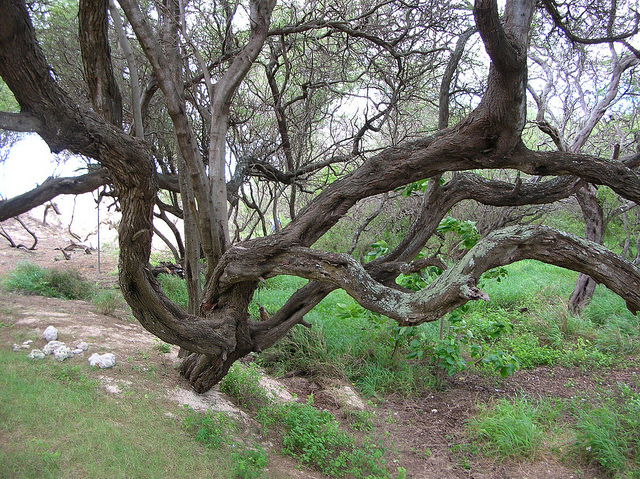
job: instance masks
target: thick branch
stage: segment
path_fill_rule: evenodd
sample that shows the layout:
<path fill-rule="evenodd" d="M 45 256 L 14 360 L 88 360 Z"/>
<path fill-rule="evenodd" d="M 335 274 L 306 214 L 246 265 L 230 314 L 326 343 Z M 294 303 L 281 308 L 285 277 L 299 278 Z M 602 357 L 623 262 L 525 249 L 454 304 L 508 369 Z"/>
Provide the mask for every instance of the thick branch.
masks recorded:
<path fill-rule="evenodd" d="M 41 123 L 38 118 L 28 113 L 20 113 L 0 112 L 0 129 L 19 132 L 36 132 L 42 127 Z"/>
<path fill-rule="evenodd" d="M 596 243 L 546 227 L 516 226 L 496 231 L 478 243 L 458 264 L 448 269 L 437 279 L 424 289 L 416 293 L 408 293 L 382 285 L 370 276 L 362 265 L 347 255 L 327 253 L 300 247 L 293 247 L 268 263 L 262 263 L 250 269 L 240 268 L 234 263 L 227 268 L 221 281 L 249 281 L 263 275 L 292 274 L 343 289 L 365 308 L 396 319 L 400 325 L 408 326 L 436 320 L 448 312 L 470 300 L 489 299 L 487 295 L 477 288 L 477 282 L 482 274 L 492 268 L 524 259 L 534 259 L 588 274 L 626 299 L 628 308 L 634 313 L 640 310 L 640 270 L 621 259 L 614 253 Z"/>
<path fill-rule="evenodd" d="M 95 109 L 104 115 L 105 119 L 119 128 L 122 123 L 122 97 L 114 76 L 111 59 L 111 55 L 108 38 L 108 18 L 107 14 L 108 0 L 79 0 L 79 37 L 86 83 L 88 87 L 91 100 Z"/>
<path fill-rule="evenodd" d="M 0 222 L 16 216 L 42 204 L 61 194 L 81 194 L 90 192 L 103 185 L 109 181 L 109 177 L 106 169 L 102 169 L 76 177 L 57 178 L 51 177 L 34 189 L 21 195 L 0 202 Z"/>

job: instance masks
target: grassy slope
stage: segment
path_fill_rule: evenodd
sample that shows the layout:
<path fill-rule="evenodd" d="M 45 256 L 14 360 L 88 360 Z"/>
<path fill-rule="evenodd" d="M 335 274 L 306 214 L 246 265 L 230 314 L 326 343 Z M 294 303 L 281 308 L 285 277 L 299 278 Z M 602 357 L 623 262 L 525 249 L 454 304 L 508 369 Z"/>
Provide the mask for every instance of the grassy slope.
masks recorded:
<path fill-rule="evenodd" d="M 212 454 L 205 448 L 194 443 L 193 438 L 180 427 L 180 419 L 185 413 L 178 406 L 137 391 L 131 391 L 120 398 L 101 391 L 95 381 L 88 378 L 85 364 L 73 366 L 51 361 L 34 362 L 22 354 L 11 353 L 3 349 L 0 353 L 0 467 L 2 477 L 16 478 L 67 477 L 114 478 L 210 477 L 214 470 L 216 477 L 231 477 L 228 458 Z"/>

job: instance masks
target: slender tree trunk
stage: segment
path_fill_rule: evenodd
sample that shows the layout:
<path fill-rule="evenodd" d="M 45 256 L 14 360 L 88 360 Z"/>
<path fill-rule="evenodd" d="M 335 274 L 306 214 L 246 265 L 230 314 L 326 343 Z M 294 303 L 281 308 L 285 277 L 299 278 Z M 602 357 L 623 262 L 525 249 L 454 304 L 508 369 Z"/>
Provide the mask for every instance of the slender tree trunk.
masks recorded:
<path fill-rule="evenodd" d="M 582 211 L 585 222 L 585 238 L 601 245 L 603 236 L 603 211 L 597 200 L 596 196 L 597 188 L 590 183 L 579 190 L 576 196 Z M 595 290 L 596 282 L 590 277 L 582 273 L 579 273 L 574 289 L 570 297 L 569 304 L 570 312 L 577 313 L 581 312 L 584 308 L 591 300 Z"/>
<path fill-rule="evenodd" d="M 194 195 L 189 183 L 185 177 L 188 174 L 183 159 L 179 155 L 178 162 L 179 178 L 182 195 L 182 205 L 184 221 L 185 241 L 185 251 L 184 264 L 185 278 L 189 300 L 188 305 L 188 313 L 199 316 L 200 310 L 201 294 L 202 290 L 200 274 L 200 257 L 201 245 L 196 222 L 194 217 L 195 205 Z"/>

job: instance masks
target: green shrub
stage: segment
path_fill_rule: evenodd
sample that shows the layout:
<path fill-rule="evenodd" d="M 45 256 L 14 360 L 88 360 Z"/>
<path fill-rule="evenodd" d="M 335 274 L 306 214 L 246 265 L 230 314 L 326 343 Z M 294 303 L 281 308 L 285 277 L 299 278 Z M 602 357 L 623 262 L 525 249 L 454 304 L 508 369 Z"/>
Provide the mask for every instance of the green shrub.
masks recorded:
<path fill-rule="evenodd" d="M 106 291 L 100 291 L 96 293 L 92 300 L 96 307 L 95 311 L 99 314 L 110 316 L 113 316 L 118 309 L 124 307 L 126 303 L 123 298 L 120 290 L 110 290 Z"/>
<path fill-rule="evenodd" d="M 264 469 L 267 465 L 267 456 L 264 450 L 261 446 L 257 445 L 256 447 L 242 451 L 241 450 L 232 452 L 232 460 L 234 464 L 234 476 L 240 479 L 255 479 L 261 477 Z"/>
<path fill-rule="evenodd" d="M 197 413 L 190 409 L 188 415 L 183 421 L 183 426 L 186 430 L 194 435 L 194 439 L 209 448 L 218 449 L 225 444 L 230 433 L 236 430 L 235 425 L 228 416 L 221 412 L 215 413 L 209 411 L 205 413 Z"/>
<path fill-rule="evenodd" d="M 329 412 L 316 409 L 309 401 L 307 404 L 291 403 L 272 405 L 258 410 L 258 420 L 266 427 L 282 427 L 282 452 L 295 458 L 303 464 L 310 466 L 329 476 L 341 477 L 348 476 L 357 478 L 374 477 L 388 477 L 384 462 L 382 449 L 366 441 L 360 444 L 350 435 L 339 429 L 339 423 Z"/>
<path fill-rule="evenodd" d="M 220 383 L 220 390 L 237 400 L 238 404 L 247 409 L 255 410 L 266 405 L 270 402 L 269 394 L 260 386 L 261 375 L 256 365 L 253 363 L 247 366 L 241 363 L 235 363 Z"/>
<path fill-rule="evenodd" d="M 571 344 L 562 352 L 562 356 L 561 363 L 568 365 L 595 368 L 607 368 L 616 360 L 613 356 L 603 353 L 588 341 L 582 338 L 578 338 L 575 343 Z"/>
<path fill-rule="evenodd" d="M 500 341 L 500 345 L 512 354 L 518 360 L 520 367 L 525 369 L 543 365 L 551 365 L 557 362 L 561 357 L 561 352 L 544 345 L 541 345 L 538 338 L 530 332 L 525 331 L 513 333 L 514 334 L 504 338 Z"/>
<path fill-rule="evenodd" d="M 349 425 L 353 430 L 360 431 L 369 431 L 373 430 L 373 424 L 371 420 L 375 413 L 365 410 L 347 410 L 346 413 L 347 420 L 349 421 Z"/>
<path fill-rule="evenodd" d="M 65 299 L 81 299 L 85 300 L 92 297 L 95 287 L 77 272 L 73 270 L 65 271 L 44 268 L 28 263 L 20 263 L 8 276 L 4 282 L 5 289 L 16 292 Z"/>

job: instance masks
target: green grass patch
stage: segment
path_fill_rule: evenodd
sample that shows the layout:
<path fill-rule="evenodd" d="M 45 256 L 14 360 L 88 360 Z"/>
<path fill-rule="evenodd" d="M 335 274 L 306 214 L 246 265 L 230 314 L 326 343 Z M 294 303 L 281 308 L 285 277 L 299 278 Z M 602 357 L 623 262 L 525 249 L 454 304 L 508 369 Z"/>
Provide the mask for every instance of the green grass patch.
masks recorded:
<path fill-rule="evenodd" d="M 185 280 L 175 275 L 163 274 L 159 274 L 157 278 L 165 294 L 170 300 L 179 305 L 184 309 L 188 309 L 188 294 Z"/>
<path fill-rule="evenodd" d="M 76 271 L 71 270 L 65 271 L 54 269 L 43 268 L 33 264 L 27 263 L 20 263 L 14 270 L 7 275 L 3 282 L 3 286 L 7 291 L 20 293 L 66 299 L 77 299 L 88 300 L 94 295 L 95 286 L 90 283 Z"/>
<path fill-rule="evenodd" d="M 306 404 L 292 403 L 276 404 L 260 409 L 257 418 L 265 427 L 281 429 L 282 435 L 282 452 L 295 458 L 303 464 L 312 467 L 329 476 L 361 478 L 372 477 L 380 478 L 389 477 L 383 458 L 384 450 L 366 438 L 360 442 L 346 432 L 340 429 L 338 421 L 329 412 L 316 409 L 311 400 Z"/>
<path fill-rule="evenodd" d="M 578 421 L 575 426 L 576 438 L 573 446 L 575 453 L 590 461 L 597 462 L 610 477 L 640 477 L 640 393 L 633 389 L 628 384 L 618 384 L 618 391 L 614 394 L 599 395 L 587 402 L 580 401 L 575 403 L 573 412 Z"/>
<path fill-rule="evenodd" d="M 548 399 L 538 402 L 530 400 L 524 397 L 518 397 L 511 400 L 503 399 L 498 401 L 491 407 L 483 409 L 478 416 L 469 422 L 469 429 L 473 436 L 482 442 L 482 451 L 487 455 L 503 458 L 531 458 L 541 449 L 544 439 L 544 429 L 558 417 L 561 411 L 559 404 Z"/>
<path fill-rule="evenodd" d="M 125 395 L 113 396 L 103 392 L 92 378 L 87 364 L 75 365 L 53 362 L 35 362 L 13 352 L 0 351 L 0 470 L 4 478 L 54 478 L 73 477 L 110 478 L 210 477 L 213 470 L 219 478 L 234 478 L 232 458 L 209 453 L 205 447 L 195 444 L 177 422 L 166 414 L 169 410 L 177 417 L 185 415 L 181 408 L 132 390 Z"/>
<path fill-rule="evenodd" d="M 220 390 L 232 397 L 244 408 L 255 411 L 269 403 L 271 399 L 266 392 L 260 385 L 261 374 L 255 364 L 245 365 L 241 363 L 235 363 L 220 383 Z"/>
<path fill-rule="evenodd" d="M 356 440 L 353 435 L 341 429 L 338 421 L 330 412 L 317 409 L 312 405 L 312 396 L 306 404 L 294 403 L 278 403 L 259 385 L 261 374 L 255 365 L 235 364 L 221 383 L 221 391 L 228 394 L 244 407 L 256 411 L 256 417 L 268 433 L 277 432 L 282 435 L 282 453 L 293 457 L 302 464 L 313 468 L 331 477 L 376 478 L 388 477 L 383 459 L 384 449 L 374 445 L 367 436 L 362 440 Z M 188 427 L 195 433 L 196 440 L 219 448 L 232 427 L 222 415 L 200 415 L 198 419 L 189 418 Z M 352 429 L 363 432 L 370 432 L 373 428 L 371 421 L 372 413 L 365 411 L 353 411 L 347 416 Z M 235 462 L 248 471 L 261 463 L 260 449 L 238 452 Z"/>
<path fill-rule="evenodd" d="M 113 316 L 118 310 L 128 307 L 119 289 L 114 290 L 102 290 L 95 293 L 92 300 L 95 306 L 95 311 L 99 314 L 110 316 Z"/>

